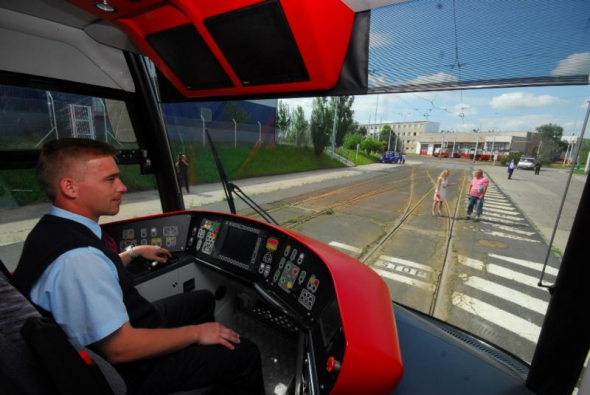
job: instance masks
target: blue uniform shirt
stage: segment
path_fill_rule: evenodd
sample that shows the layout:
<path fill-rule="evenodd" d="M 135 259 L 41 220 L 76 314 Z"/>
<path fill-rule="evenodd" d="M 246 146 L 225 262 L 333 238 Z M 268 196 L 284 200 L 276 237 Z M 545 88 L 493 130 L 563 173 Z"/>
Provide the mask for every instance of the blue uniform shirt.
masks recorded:
<path fill-rule="evenodd" d="M 49 265 L 31 291 L 30 298 L 37 305 L 50 312 L 56 321 L 65 332 L 70 340 L 84 346 L 98 341 L 108 336 L 130 320 L 125 306 L 116 268 L 103 252 L 93 247 L 84 247 L 71 250 L 61 255 Z M 86 226 L 100 239 L 102 234 L 100 226 L 95 222 L 87 218 L 53 206 L 49 214 L 75 221 Z"/>

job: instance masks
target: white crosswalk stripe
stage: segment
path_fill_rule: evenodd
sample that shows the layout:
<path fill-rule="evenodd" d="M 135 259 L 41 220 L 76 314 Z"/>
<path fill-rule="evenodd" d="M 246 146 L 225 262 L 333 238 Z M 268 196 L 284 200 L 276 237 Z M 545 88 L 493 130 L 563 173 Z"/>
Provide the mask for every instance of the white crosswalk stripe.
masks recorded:
<path fill-rule="evenodd" d="M 471 267 L 478 270 L 484 270 L 489 274 L 495 275 L 500 277 L 514 281 L 531 287 L 538 288 L 538 284 L 539 280 L 537 278 L 520 273 L 503 267 L 495 264 L 488 264 L 484 266 L 483 262 L 470 258 L 459 256 L 459 262 L 464 265 Z"/>
<path fill-rule="evenodd" d="M 487 209 L 492 208 L 498 210 L 502 210 L 503 212 L 510 211 L 510 214 L 512 214 L 512 211 L 516 211 L 517 210 L 513 207 L 509 205 L 500 205 L 496 203 L 486 202 L 485 203 L 485 208 Z"/>
<path fill-rule="evenodd" d="M 533 297 L 508 287 L 498 284 L 492 282 L 482 278 L 474 276 L 469 276 L 464 275 L 467 279 L 464 284 L 478 290 L 516 304 L 527 309 L 541 314 L 545 314 L 549 303 Z"/>
<path fill-rule="evenodd" d="M 488 223 L 488 222 L 493 223 L 498 222 L 506 224 L 514 225 L 518 225 L 524 227 L 528 227 L 528 225 L 513 221 L 503 219 L 495 218 L 490 218 L 489 220 L 485 218 L 480 218 L 481 222 Z"/>
<path fill-rule="evenodd" d="M 505 233 L 504 232 L 492 231 L 485 229 L 481 229 L 481 232 L 489 235 L 492 236 L 511 239 L 521 241 L 523 241 L 535 243 L 540 243 L 541 241 L 511 234 Z"/>
<path fill-rule="evenodd" d="M 535 233 L 536 232 L 532 232 L 521 230 L 515 227 L 512 227 L 498 224 L 490 223 L 491 226 L 502 230 L 511 232 L 523 235 L 530 236 L 534 235 Z"/>
<path fill-rule="evenodd" d="M 494 324 L 504 328 L 532 342 L 536 343 L 540 333 L 540 327 L 522 318 L 479 300 L 462 293 L 454 292 L 452 300 L 453 305 L 469 313 L 482 318 Z"/>
<path fill-rule="evenodd" d="M 484 205 L 484 210 L 483 210 L 485 215 L 491 217 L 504 219 L 512 221 L 523 221 L 524 219 L 519 217 L 507 215 L 499 214 L 490 212 L 486 212 L 485 207 Z"/>
<path fill-rule="evenodd" d="M 498 208 L 494 207 L 491 205 L 485 204 L 484 207 L 484 211 L 487 211 L 496 213 L 512 215 L 516 215 L 518 213 L 511 212 L 509 211 L 505 208 Z"/>
<path fill-rule="evenodd" d="M 535 262 L 514 258 L 491 253 L 492 254 L 488 254 L 488 257 L 505 261 L 509 262 L 531 269 L 536 270 L 540 272 L 543 270 L 543 264 Z M 552 267 L 547 266 L 545 270 L 547 274 L 554 275 L 552 276 L 557 276 L 559 270 Z"/>

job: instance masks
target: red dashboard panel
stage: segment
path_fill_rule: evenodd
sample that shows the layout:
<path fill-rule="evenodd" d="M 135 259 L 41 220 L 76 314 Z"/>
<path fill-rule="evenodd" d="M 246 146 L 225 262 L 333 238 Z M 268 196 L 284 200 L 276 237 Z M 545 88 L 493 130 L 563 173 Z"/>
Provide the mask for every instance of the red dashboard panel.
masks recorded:
<path fill-rule="evenodd" d="M 94 7 L 94 3 L 83 0 L 67 0 L 79 7 L 115 24 L 128 35 L 170 81 L 180 93 L 187 97 L 206 97 L 304 91 L 326 90 L 331 88 L 337 83 L 346 53 L 355 14 L 340 0 L 234 0 L 220 1 L 198 0 L 183 0 L 130 2 L 126 0 L 111 0 L 107 1 L 118 10 L 112 13 L 103 12 Z M 193 80 L 200 77 L 190 73 L 200 74 L 207 80 L 209 70 L 214 70 L 213 84 Z M 156 35 L 167 49 L 155 47 L 151 35 Z M 173 29 L 185 27 L 184 34 Z M 268 79 L 261 72 L 271 74 Z"/>
<path fill-rule="evenodd" d="M 402 376 L 403 368 L 392 302 L 385 282 L 372 270 L 360 262 L 318 241 L 298 233 L 242 216 L 206 211 L 181 211 L 102 225 L 105 231 L 114 237 L 120 250 L 124 250 L 127 245 L 154 244 L 194 257 L 196 263 L 218 270 L 229 278 L 237 278 L 273 299 L 311 337 L 309 347 L 313 348 L 312 356 L 320 393 L 385 395 L 393 392 Z"/>

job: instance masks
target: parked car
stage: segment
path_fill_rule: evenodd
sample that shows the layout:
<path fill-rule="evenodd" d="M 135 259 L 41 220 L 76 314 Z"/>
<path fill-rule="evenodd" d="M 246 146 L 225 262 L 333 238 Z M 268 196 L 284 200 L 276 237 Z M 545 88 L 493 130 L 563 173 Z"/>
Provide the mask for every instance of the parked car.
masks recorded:
<path fill-rule="evenodd" d="M 529 157 L 527 158 L 521 158 L 517 165 L 517 169 L 522 169 L 533 170 L 535 165 L 538 161 L 534 158 Z"/>
<path fill-rule="evenodd" d="M 401 155 L 399 152 L 393 151 L 385 151 L 381 156 L 381 163 L 399 163 L 401 160 Z"/>

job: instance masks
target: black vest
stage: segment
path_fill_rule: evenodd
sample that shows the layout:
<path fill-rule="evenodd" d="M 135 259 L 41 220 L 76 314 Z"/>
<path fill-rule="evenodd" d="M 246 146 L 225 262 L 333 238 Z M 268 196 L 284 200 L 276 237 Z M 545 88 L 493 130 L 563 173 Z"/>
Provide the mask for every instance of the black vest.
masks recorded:
<path fill-rule="evenodd" d="M 82 247 L 93 247 L 100 250 L 111 260 L 117 271 L 123 295 L 123 301 L 128 313 L 131 325 L 136 328 L 150 328 L 165 327 L 165 318 L 155 310 L 151 303 L 142 297 L 133 286 L 133 279 L 131 275 L 124 267 L 118 254 L 113 252 L 87 227 L 74 221 L 51 215 L 45 215 L 33 229 L 26 239 L 20 261 L 11 279 L 12 284 L 22 293 L 28 297 L 33 286 L 39 279 L 47 267 L 56 259 L 65 252 Z M 92 277 L 83 281 L 93 281 Z"/>

